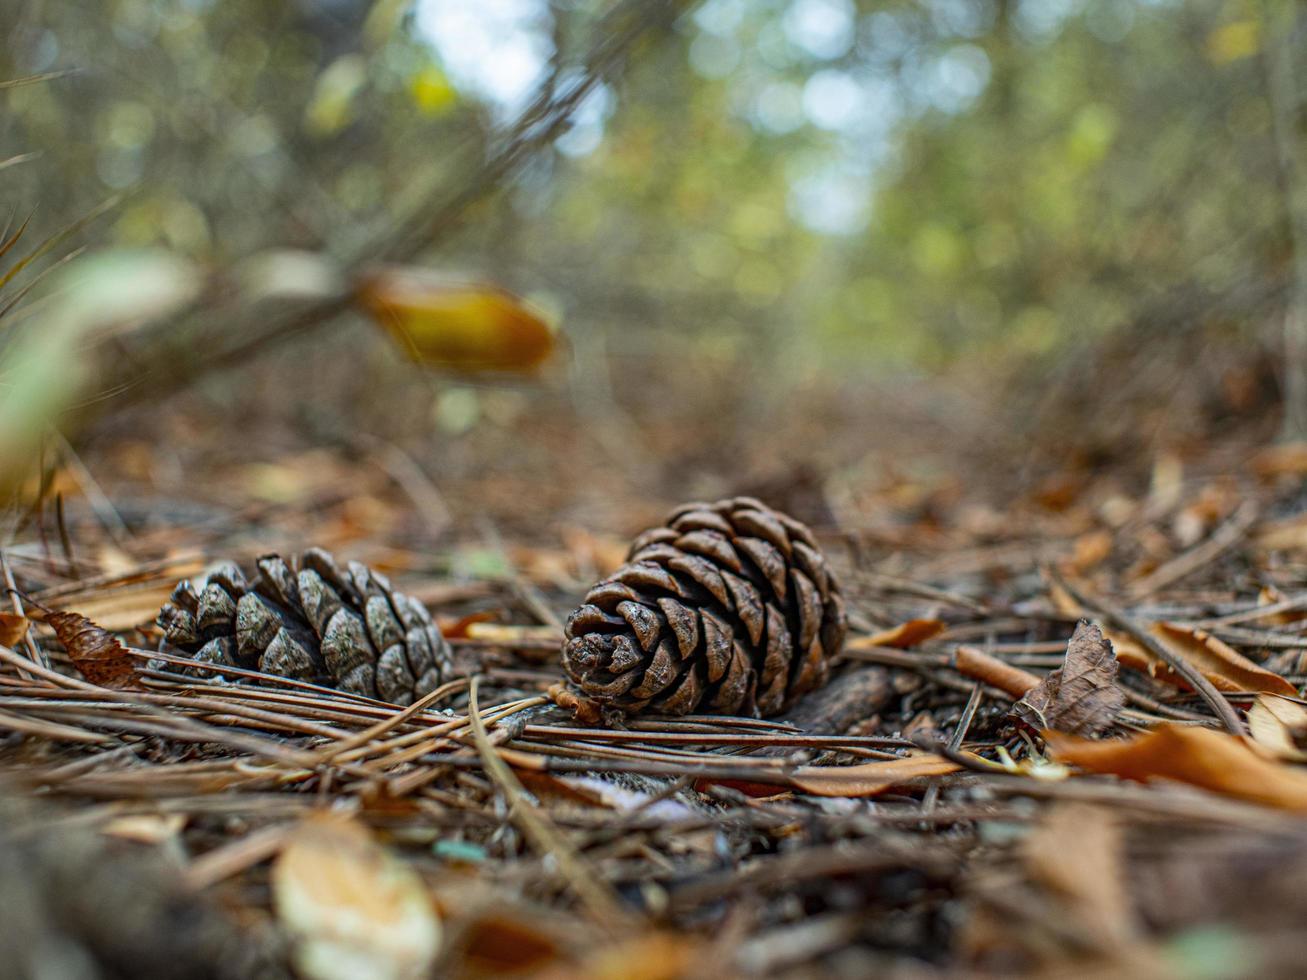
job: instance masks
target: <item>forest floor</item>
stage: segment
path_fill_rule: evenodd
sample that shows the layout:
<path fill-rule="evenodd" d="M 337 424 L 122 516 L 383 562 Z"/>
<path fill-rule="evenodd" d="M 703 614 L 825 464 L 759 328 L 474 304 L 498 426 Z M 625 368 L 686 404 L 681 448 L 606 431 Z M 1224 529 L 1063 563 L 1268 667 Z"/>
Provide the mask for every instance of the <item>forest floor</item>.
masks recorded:
<path fill-rule="evenodd" d="M 0 623 L 0 769 L 8 788 L 0 840 L 1 955 L 44 976 L 560 976 L 605 977 L 956 975 L 1215 977 L 1297 975 L 1307 896 L 1307 550 L 1307 447 L 1242 433 L 1107 465 L 1059 464 L 1034 477 L 947 425 L 884 427 L 871 414 L 810 423 L 840 427 L 814 462 L 805 426 L 769 435 L 768 463 L 730 479 L 686 457 L 695 479 L 637 478 L 570 441 L 566 422 L 546 415 L 475 451 L 449 446 L 447 473 L 402 447 L 374 440 L 327 447 L 272 441 L 256 459 L 234 433 L 216 450 L 197 402 L 138 432 L 125 425 L 58 469 L 4 560 L 15 607 Z M 621 563 L 628 539 L 684 497 L 749 491 L 812 525 L 843 584 L 852 628 L 831 683 L 779 719 L 639 718 L 623 729 L 584 728 L 551 703 L 563 621 L 592 583 Z M 315 544 L 366 562 L 427 605 L 454 646 L 461 677 L 407 710 L 287 679 L 204 680 L 149 660 L 160 639 L 153 620 L 178 580 L 200 576 L 211 560 L 300 551 Z M 94 625 L 59 641 L 41 608 L 79 613 Z M 840 468 L 829 457 L 863 444 Z"/>

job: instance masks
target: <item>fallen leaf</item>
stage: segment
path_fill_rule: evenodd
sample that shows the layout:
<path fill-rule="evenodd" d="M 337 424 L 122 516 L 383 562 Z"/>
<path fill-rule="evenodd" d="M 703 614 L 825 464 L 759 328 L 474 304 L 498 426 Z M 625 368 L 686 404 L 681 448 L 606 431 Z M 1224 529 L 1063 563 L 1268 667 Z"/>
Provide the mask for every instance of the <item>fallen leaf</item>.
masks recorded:
<path fill-rule="evenodd" d="M 1097 626 L 1082 619 L 1069 640 L 1063 666 L 1052 671 L 1014 705 L 1009 715 L 1035 731 L 1047 729 L 1077 735 L 1091 737 L 1099 735 L 1113 724 L 1117 714 L 1124 705 L 1124 695 L 1116 682 L 1118 667 L 1112 646 Z"/>
<path fill-rule="evenodd" d="M 939 619 L 912 619 L 894 627 L 869 636 L 856 638 L 846 643 L 846 647 L 854 650 L 881 647 L 892 647 L 902 649 L 907 649 L 926 641 L 943 632 L 947 625 Z"/>
<path fill-rule="evenodd" d="M 1024 844 L 1024 858 L 1032 877 L 1066 904 L 1069 918 L 1082 924 L 1107 954 L 1136 937 L 1137 927 L 1126 885 L 1121 827 L 1112 811 L 1105 808 L 1078 803 L 1058 803 L 1053 805 Z"/>
<path fill-rule="evenodd" d="M 1281 520 L 1261 523 L 1253 536 L 1258 545 L 1268 550 L 1299 551 L 1307 550 L 1307 513 L 1301 513 Z"/>
<path fill-rule="evenodd" d="M 154 621 L 161 607 L 169 598 L 176 580 L 172 580 L 146 588 L 135 588 L 128 590 L 108 590 L 74 599 L 60 597 L 59 605 L 76 605 L 78 612 L 106 630 L 111 631 L 129 630 Z M 184 578 L 193 573 L 189 571 L 177 578 Z M 195 571 L 200 569 L 196 562 Z"/>
<path fill-rule="evenodd" d="M 1100 529 L 1082 534 L 1075 539 L 1072 556 L 1069 561 L 1072 568 L 1081 575 L 1103 563 L 1111 554 L 1114 539 L 1109 532 Z"/>
<path fill-rule="evenodd" d="M 1295 696 L 1298 690 L 1283 677 L 1256 664 L 1216 637 L 1203 630 L 1170 623 L 1156 623 L 1149 629 L 1153 636 L 1170 652 L 1189 661 L 1219 690 L 1230 692 L 1255 691 Z M 1122 666 L 1145 673 L 1164 683 L 1186 690 L 1190 687 L 1180 675 L 1131 635 L 1108 629 L 1102 632 L 1114 649 L 1117 660 Z M 1049 588 L 1049 594 L 1055 608 L 1064 615 L 1084 616 L 1085 611 L 1065 589 L 1054 582 Z"/>
<path fill-rule="evenodd" d="M 873 796 L 915 778 L 952 773 L 962 768 L 958 763 L 933 754 L 921 754 L 894 760 L 847 766 L 807 766 L 798 768 L 791 777 L 790 782 L 795 788 L 812 795 L 838 797 L 862 797 Z"/>
<path fill-rule="evenodd" d="M 781 797 L 787 798 L 793 795 L 791 790 L 770 783 L 726 778 L 703 777 L 693 781 L 692 788 L 698 793 L 709 794 L 714 787 L 723 787 L 737 792 L 756 800 L 766 800 Z"/>
<path fill-rule="evenodd" d="M 559 938 L 544 931 L 528 919 L 526 913 L 512 916 L 489 910 L 464 926 L 461 935 L 460 962 L 466 965 L 473 975 L 502 976 L 538 971 L 563 955 L 564 947 Z"/>
<path fill-rule="evenodd" d="M 1269 613 L 1260 618 L 1266 618 L 1276 625 L 1292 625 L 1307 619 L 1307 611 L 1300 609 L 1293 610 L 1283 610 L 1279 612 Z M 1276 605 L 1289 600 L 1286 596 L 1273 586 L 1267 585 L 1260 590 L 1257 603 L 1259 607 Z"/>
<path fill-rule="evenodd" d="M 102 687 L 122 690 L 140 688 L 135 660 L 119 640 L 97 624 L 77 613 L 65 611 L 45 612 L 45 620 L 54 630 L 74 664 L 88 682 Z"/>
<path fill-rule="evenodd" d="M 1253 470 L 1260 478 L 1271 478 L 1282 476 L 1295 476 L 1307 474 L 1307 442 L 1298 441 L 1266 447 L 1257 453 L 1251 464 Z"/>
<path fill-rule="evenodd" d="M 467 614 L 459 618 L 445 617 L 438 618 L 438 624 L 442 635 L 449 639 L 467 638 L 469 627 L 474 624 L 487 622 L 497 617 L 499 613 L 494 610 L 483 610 Z"/>
<path fill-rule="evenodd" d="M 379 325 L 386 329 L 407 356 L 425 366 L 472 373 L 487 371 L 532 372 L 552 354 L 556 336 L 543 317 L 519 298 L 498 287 L 482 283 L 449 283 L 417 270 L 389 270 L 363 280 L 356 293 L 357 300 Z"/>
<path fill-rule="evenodd" d="M 137 814 L 118 817 L 108 822 L 102 829 L 103 834 L 140 843 L 157 845 L 176 837 L 186 823 L 186 817 L 181 814 Z"/>
<path fill-rule="evenodd" d="M 1200 670 L 1219 690 L 1268 692 L 1296 696 L 1297 690 L 1286 678 L 1265 669 L 1237 652 L 1227 644 L 1203 630 L 1162 622 L 1158 622 L 1150 630 L 1156 638 L 1172 652 L 1183 657 Z M 1152 671 L 1161 680 L 1163 672 L 1170 674 L 1170 669 Z M 1183 681 L 1176 678 L 1173 682 L 1183 687 Z"/>
<path fill-rule="evenodd" d="M 1251 737 L 1274 757 L 1282 760 L 1301 762 L 1307 760 L 1307 707 L 1297 701 L 1271 694 L 1262 693 L 1258 695 L 1248 714 L 1248 723 Z"/>
<path fill-rule="evenodd" d="M 1098 773 L 1112 774 L 1135 781 L 1174 780 L 1234 798 L 1307 813 L 1307 774 L 1264 757 L 1242 738 L 1196 726 L 1167 725 L 1126 740 L 1091 740 L 1053 732 L 1044 733 L 1051 752 L 1058 761 Z"/>
<path fill-rule="evenodd" d="M 304 820 L 272 867 L 273 899 L 278 918 L 295 942 L 293 957 L 299 975 L 310 980 L 351 980 L 356 977 L 401 980 L 428 976 L 439 948 L 442 930 L 432 902 L 418 874 L 379 845 L 361 823 L 336 814 L 319 813 Z"/>
<path fill-rule="evenodd" d="M 9 612 L 0 612 L 0 645 L 11 648 L 21 642 L 26 635 L 29 624 L 28 618 L 20 614 Z"/>
<path fill-rule="evenodd" d="M 697 967 L 701 969 L 707 952 L 702 941 L 681 934 L 665 932 L 648 932 L 630 939 L 609 945 L 602 945 L 590 951 L 576 967 L 561 971 L 550 971 L 544 975 L 549 978 L 562 977 L 578 980 L 674 980 L 693 975 Z"/>

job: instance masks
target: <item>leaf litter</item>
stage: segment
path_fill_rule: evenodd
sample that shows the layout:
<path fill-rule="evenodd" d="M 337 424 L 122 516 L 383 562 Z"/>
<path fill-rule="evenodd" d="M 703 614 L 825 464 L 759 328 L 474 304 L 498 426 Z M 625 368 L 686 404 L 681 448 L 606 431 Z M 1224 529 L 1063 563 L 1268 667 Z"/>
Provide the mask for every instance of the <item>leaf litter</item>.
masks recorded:
<path fill-rule="evenodd" d="M 912 495 L 899 486 L 821 531 L 845 581 L 855 628 L 830 683 L 778 718 L 638 717 L 617 728 L 582 726 L 550 704 L 560 621 L 604 562 L 568 541 L 520 534 L 508 550 L 465 539 L 450 554 L 494 553 L 471 571 L 401 543 L 407 491 L 327 453 L 295 459 L 293 492 L 267 495 L 266 471 L 244 493 L 251 506 L 198 530 L 182 522 L 121 542 L 85 510 L 69 515 L 78 562 L 59 562 L 35 540 L 5 549 L 25 601 L 0 622 L 0 769 L 9 784 L 44 797 L 24 819 L 47 841 L 98 840 L 159 855 L 214 920 L 241 928 L 266 961 L 320 980 L 343 976 L 650 976 L 854 974 L 1157 975 L 1189 961 L 1204 929 L 1230 929 L 1228 944 L 1203 954 L 1243 975 L 1274 975 L 1293 960 L 1278 952 L 1304 911 L 1294 869 L 1307 873 L 1307 707 L 1298 695 L 1307 676 L 1307 578 L 1299 539 L 1281 532 L 1301 506 L 1294 472 L 1262 467 L 1239 485 L 1266 518 L 1232 539 L 1227 508 L 1208 520 L 1202 479 L 1170 484 L 1167 500 L 1117 501 L 1112 517 L 1062 492 L 1052 510 L 1037 496 L 1012 500 L 1006 525 L 962 511 L 913 524 Z M 349 547 L 422 599 L 447 630 L 461 675 L 407 710 L 302 682 L 220 667 L 199 678 L 156 650 L 158 635 L 144 614 L 177 576 L 197 574 L 197 558 L 247 557 L 305 543 Z M 1238 735 L 1173 664 L 1205 677 L 1240 728 Z M 896 542 L 893 551 L 838 553 L 839 536 Z M 231 494 L 254 473 L 215 474 L 215 493 Z M 28 628 L 50 667 L 33 661 Z M 1259 883 L 1247 863 L 1276 869 Z M 98 576 L 96 554 L 115 556 Z"/>

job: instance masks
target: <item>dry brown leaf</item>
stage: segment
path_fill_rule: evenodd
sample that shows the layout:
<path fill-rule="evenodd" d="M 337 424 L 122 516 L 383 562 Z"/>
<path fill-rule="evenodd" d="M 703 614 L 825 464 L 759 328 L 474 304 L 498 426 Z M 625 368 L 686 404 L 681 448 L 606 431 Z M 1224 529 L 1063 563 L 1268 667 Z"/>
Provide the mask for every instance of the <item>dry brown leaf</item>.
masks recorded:
<path fill-rule="evenodd" d="M 1101 564 L 1110 556 L 1114 542 L 1111 534 L 1105 530 L 1100 529 L 1084 533 L 1075 539 L 1072 554 L 1069 560 L 1070 567 L 1077 573 L 1082 575 Z"/>
<path fill-rule="evenodd" d="M 361 283 L 356 294 L 359 304 L 389 333 L 404 353 L 421 365 L 465 372 L 500 371 L 533 372 L 552 354 L 556 335 L 542 316 L 521 299 L 494 285 L 443 281 L 419 271 L 395 269 L 376 274 Z"/>
<path fill-rule="evenodd" d="M 1220 690 L 1265 692 L 1296 696 L 1297 689 L 1283 677 L 1265 669 L 1237 652 L 1227 644 L 1203 630 L 1161 622 L 1151 627 L 1151 632 L 1167 649 L 1189 661 Z M 1162 669 L 1150 671 L 1157 677 L 1184 687 L 1183 681 L 1177 677 L 1173 680 L 1162 675 L 1173 673 L 1162 664 Z"/>
<path fill-rule="evenodd" d="M 135 660 L 121 642 L 100 626 L 80 614 L 66 611 L 45 612 L 45 619 L 53 629 L 76 667 L 89 682 L 103 687 L 120 690 L 140 688 Z"/>
<path fill-rule="evenodd" d="M 869 636 L 855 638 L 846 643 L 846 648 L 854 650 L 887 647 L 908 649 L 932 638 L 946 630 L 946 624 L 938 619 L 912 619 L 891 628 Z"/>
<path fill-rule="evenodd" d="M 472 975 L 499 976 L 533 973 L 547 967 L 563 955 L 564 947 L 559 938 L 545 931 L 528 919 L 525 911 L 512 915 L 491 910 L 479 915 L 461 930 L 460 961 Z"/>
<path fill-rule="evenodd" d="M 437 622 L 441 632 L 447 639 L 467 638 L 469 629 L 473 624 L 484 623 L 494 619 L 499 613 L 495 610 L 483 610 L 468 614 L 458 618 L 448 617 L 438 617 Z"/>
<path fill-rule="evenodd" d="M 612 945 L 602 946 L 590 952 L 576 968 L 547 976 L 565 976 L 573 980 L 678 980 L 691 975 L 696 966 L 701 966 L 706 951 L 703 943 L 685 935 L 666 932 L 649 932 Z"/>
<path fill-rule="evenodd" d="M 1266 447 L 1257 453 L 1251 464 L 1253 470 L 1259 477 L 1270 478 L 1288 475 L 1293 476 L 1307 474 L 1307 442 L 1298 441 Z"/>
<path fill-rule="evenodd" d="M 136 814 L 117 817 L 110 821 L 103 827 L 101 832 L 106 835 L 145 844 L 159 845 L 176 837 L 185 825 L 187 818 L 181 814 Z"/>
<path fill-rule="evenodd" d="M 1121 827 L 1109 809 L 1078 803 L 1058 803 L 1053 806 L 1024 844 L 1024 857 L 1032 877 L 1067 903 L 1068 913 L 1088 930 L 1105 952 L 1113 952 L 1120 944 L 1130 942 L 1137 931 L 1125 879 Z"/>
<path fill-rule="evenodd" d="M 310 980 L 351 980 L 358 977 L 398 980 L 428 976 L 439 948 L 442 925 L 419 875 L 380 846 L 361 823 L 340 815 L 320 812 L 304 820 L 274 864 L 272 871 L 273 898 L 278 918 L 295 942 L 293 955 L 298 974 Z"/>
<path fill-rule="evenodd" d="M 1307 762 L 1307 707 L 1297 701 L 1276 695 L 1263 693 L 1258 695 L 1248 714 L 1248 721 L 1251 737 L 1272 756 L 1286 761 Z"/>
<path fill-rule="evenodd" d="M 1116 682 L 1118 667 L 1112 646 L 1097 626 L 1081 619 L 1069 641 L 1063 666 L 1050 673 L 1013 705 L 1010 716 L 1036 731 L 1046 729 L 1089 737 L 1097 736 L 1111 726 L 1124 703 L 1124 694 Z"/>
<path fill-rule="evenodd" d="M 1254 534 L 1254 539 L 1259 546 L 1268 550 L 1301 551 L 1307 550 L 1307 514 L 1298 514 L 1291 517 L 1276 521 L 1266 522 L 1260 524 Z"/>
<path fill-rule="evenodd" d="M 1048 583 L 1048 594 L 1055 611 L 1062 615 L 1067 616 L 1081 618 L 1086 615 L 1086 611 L 1079 603 L 1066 589 L 1060 582 L 1054 580 Z"/>
<path fill-rule="evenodd" d="M 0 645 L 11 648 L 20 643 L 26 635 L 29 624 L 28 618 L 18 613 L 8 612 L 0 612 Z"/>
<path fill-rule="evenodd" d="M 176 580 L 145 588 L 134 588 L 127 590 L 109 590 L 78 597 L 74 600 L 61 597 L 59 605 L 75 605 L 78 612 L 108 631 L 126 631 L 154 621 L 162 605 L 168 600 Z"/>
<path fill-rule="evenodd" d="M 1154 730 L 1127 740 L 1091 740 L 1053 732 L 1044 733 L 1056 760 L 1098 773 L 1112 774 L 1135 781 L 1174 780 L 1224 795 L 1299 812 L 1307 812 L 1307 775 L 1284 764 L 1267 759 L 1242 738 L 1196 726 L 1160 725 Z"/>
<path fill-rule="evenodd" d="M 1216 637 L 1203 630 L 1170 623 L 1155 623 L 1149 631 L 1171 652 L 1189 661 L 1219 690 L 1230 692 L 1249 691 L 1296 695 L 1297 691 L 1289 681 L 1250 660 Z M 1149 674 L 1157 680 L 1185 690 L 1190 688 L 1182 677 L 1131 636 L 1115 630 L 1103 630 L 1104 636 L 1111 642 L 1120 665 Z M 1055 608 L 1063 614 L 1081 616 L 1085 611 L 1064 588 L 1054 582 L 1048 590 Z"/>
<path fill-rule="evenodd" d="M 958 763 L 933 754 L 920 754 L 890 761 L 874 762 L 850 766 L 801 767 L 792 774 L 791 783 L 795 788 L 812 795 L 838 797 L 864 797 L 873 796 L 915 778 L 952 773 L 962 768 Z"/>
<path fill-rule="evenodd" d="M 1265 618 L 1275 625 L 1292 625 L 1307 619 L 1307 611 L 1297 609 L 1270 613 L 1260 618 Z M 1287 601 L 1287 597 L 1272 585 L 1262 586 L 1257 601 L 1258 606 L 1271 606 Z"/>

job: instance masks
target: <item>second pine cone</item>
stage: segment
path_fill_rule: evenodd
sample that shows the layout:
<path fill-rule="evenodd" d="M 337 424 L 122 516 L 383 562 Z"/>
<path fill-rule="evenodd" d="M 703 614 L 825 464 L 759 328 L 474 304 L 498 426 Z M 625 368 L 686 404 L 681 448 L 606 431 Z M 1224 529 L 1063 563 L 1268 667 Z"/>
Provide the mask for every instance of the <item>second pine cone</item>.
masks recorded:
<path fill-rule="evenodd" d="M 563 666 L 577 695 L 631 713 L 646 711 L 678 715 L 696 712 L 770 716 L 786 709 L 799 695 L 825 683 L 829 659 L 840 649 L 847 629 L 841 593 L 808 527 L 752 498 L 738 497 L 711 504 L 693 502 L 674 511 L 665 525 L 644 532 L 632 545 L 626 563 L 610 577 L 592 588 L 567 624 Z"/>

